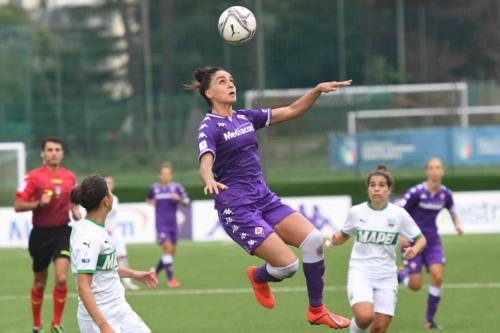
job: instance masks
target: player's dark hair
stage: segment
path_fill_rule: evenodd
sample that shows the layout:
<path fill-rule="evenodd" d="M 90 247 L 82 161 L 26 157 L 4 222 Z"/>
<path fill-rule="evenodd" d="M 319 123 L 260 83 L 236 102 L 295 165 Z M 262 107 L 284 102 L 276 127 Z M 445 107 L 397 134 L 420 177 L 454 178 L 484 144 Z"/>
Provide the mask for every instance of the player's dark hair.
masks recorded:
<path fill-rule="evenodd" d="M 383 176 L 386 180 L 387 184 L 389 188 L 392 188 L 393 184 L 393 180 L 391 175 L 387 166 L 383 164 L 381 164 L 377 166 L 377 168 L 369 173 L 366 182 L 368 186 L 372 177 L 377 175 L 379 176 Z"/>
<path fill-rule="evenodd" d="M 42 142 L 41 149 L 43 152 L 47 143 L 50 142 L 56 143 L 61 145 L 61 146 L 64 151 L 64 146 L 63 141 L 55 137 L 47 137 L 49 138 L 45 138 Z"/>
<path fill-rule="evenodd" d="M 105 179 L 101 176 L 97 175 L 93 175 L 85 178 L 80 185 L 74 188 L 71 192 L 71 202 L 82 206 L 88 211 L 92 211 L 98 208 L 103 198 L 107 196 L 109 192 Z"/>
<path fill-rule="evenodd" d="M 198 91 L 200 94 L 211 107 L 212 104 L 211 100 L 205 95 L 206 90 L 208 89 L 213 75 L 218 71 L 224 70 L 223 68 L 214 66 L 205 66 L 207 67 L 197 68 L 193 73 L 194 80 L 188 84 L 184 84 L 184 88 L 189 90 Z"/>

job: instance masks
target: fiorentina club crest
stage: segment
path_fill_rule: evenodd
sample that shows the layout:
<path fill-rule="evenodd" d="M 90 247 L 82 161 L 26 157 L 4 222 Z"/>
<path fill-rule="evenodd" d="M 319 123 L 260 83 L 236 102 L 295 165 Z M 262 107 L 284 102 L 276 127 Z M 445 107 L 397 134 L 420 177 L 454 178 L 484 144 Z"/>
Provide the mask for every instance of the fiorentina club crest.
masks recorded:
<path fill-rule="evenodd" d="M 258 236 L 262 236 L 264 233 L 263 227 L 255 227 L 255 235 Z"/>

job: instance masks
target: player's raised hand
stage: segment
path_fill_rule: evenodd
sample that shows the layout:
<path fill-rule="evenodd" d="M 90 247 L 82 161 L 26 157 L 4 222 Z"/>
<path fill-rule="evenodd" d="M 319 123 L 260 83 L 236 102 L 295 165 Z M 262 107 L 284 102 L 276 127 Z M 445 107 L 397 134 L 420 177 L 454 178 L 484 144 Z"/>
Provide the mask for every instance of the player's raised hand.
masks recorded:
<path fill-rule="evenodd" d="M 204 188 L 204 194 L 207 195 L 208 193 L 213 194 L 219 194 L 219 190 L 225 190 L 229 188 L 229 187 L 225 185 L 214 180 L 207 182 Z"/>
<path fill-rule="evenodd" d="M 346 80 L 348 81 L 344 81 L 336 82 L 338 81 L 324 82 L 319 84 L 315 87 L 321 92 L 329 92 L 336 91 L 338 87 L 342 87 L 351 85 L 352 84 L 352 80 Z"/>

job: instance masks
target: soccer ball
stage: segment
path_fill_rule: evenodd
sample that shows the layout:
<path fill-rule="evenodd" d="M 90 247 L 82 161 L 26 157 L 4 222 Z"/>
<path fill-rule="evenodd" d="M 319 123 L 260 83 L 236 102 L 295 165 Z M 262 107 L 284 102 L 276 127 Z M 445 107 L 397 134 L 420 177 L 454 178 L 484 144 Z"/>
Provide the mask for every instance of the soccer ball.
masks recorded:
<path fill-rule="evenodd" d="M 224 40 L 231 44 L 241 44 L 246 42 L 252 38 L 256 30 L 256 19 L 252 12 L 247 8 L 240 6 L 233 6 L 228 8 L 220 15 L 218 23 L 218 29 L 221 36 Z"/>

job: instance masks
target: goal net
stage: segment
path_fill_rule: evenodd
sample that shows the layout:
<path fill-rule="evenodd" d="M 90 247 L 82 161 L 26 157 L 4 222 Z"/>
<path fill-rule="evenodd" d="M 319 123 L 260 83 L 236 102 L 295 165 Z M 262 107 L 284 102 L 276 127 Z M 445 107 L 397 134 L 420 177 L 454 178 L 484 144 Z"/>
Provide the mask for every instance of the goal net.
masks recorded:
<path fill-rule="evenodd" d="M 15 142 L 13 143 L 0 143 L 0 206 L 12 206 L 14 198 L 14 194 L 18 186 L 22 182 L 26 172 L 26 155 L 24 143 Z"/>
<path fill-rule="evenodd" d="M 469 104 L 467 84 L 462 82 L 452 83 L 420 84 L 365 86 L 354 86 L 338 89 L 335 93 L 322 94 L 314 105 L 312 110 L 304 115 L 300 120 L 287 122 L 258 135 L 265 136 L 265 144 L 260 145 L 263 158 L 264 167 L 270 170 L 280 167 L 288 171 L 301 166 L 305 168 L 329 168 L 329 136 L 332 132 L 339 133 L 348 131 L 348 112 L 364 110 L 391 110 L 433 108 L 452 108 L 465 107 Z M 245 108 L 274 107 L 288 106 L 311 89 L 250 90 L 245 93 Z M 370 122 L 375 121 L 378 127 L 371 123 L 366 128 L 388 128 L 409 127 L 408 122 L 420 121 L 420 118 L 400 118 L 378 120 L 370 118 Z M 363 125 L 358 123 L 358 129 L 363 130 Z"/>

